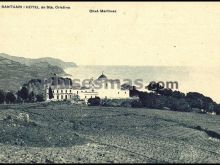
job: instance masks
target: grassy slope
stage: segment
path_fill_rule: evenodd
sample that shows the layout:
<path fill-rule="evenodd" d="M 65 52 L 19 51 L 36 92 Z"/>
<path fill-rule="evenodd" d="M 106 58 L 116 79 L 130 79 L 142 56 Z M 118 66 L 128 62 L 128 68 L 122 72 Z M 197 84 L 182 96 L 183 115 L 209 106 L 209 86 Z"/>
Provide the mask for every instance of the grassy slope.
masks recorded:
<path fill-rule="evenodd" d="M 41 78 L 50 76 L 54 74 L 55 73 L 63 75 L 64 73 L 63 69 L 59 68 L 60 67 L 49 65 L 51 64 L 45 63 L 37 64 L 29 66 L 7 59 L 0 57 L 0 89 L 8 90 L 12 90 L 17 91 L 21 85 L 22 86 L 25 83 L 31 79 L 36 78 Z"/>
<path fill-rule="evenodd" d="M 11 105 L 0 105 L 0 135 L 1 153 L 5 156 L 10 155 L 12 163 L 17 154 L 21 153 L 29 155 L 16 162 L 29 162 L 29 158 L 37 162 L 45 162 L 47 158 L 53 162 L 80 162 L 116 162 L 186 162 L 191 163 L 200 162 L 204 163 L 209 162 L 215 163 L 220 161 L 220 143 L 219 139 L 211 138 L 203 131 L 195 129 L 198 126 L 204 129 L 211 130 L 220 134 L 219 124 L 220 125 L 219 116 L 213 116 L 204 114 L 184 113 L 180 112 L 145 109 L 101 107 L 74 106 L 66 103 L 53 103 L 47 104 L 45 103 L 37 104 Z M 14 122 L 1 120 L 9 115 L 16 116 L 21 112 L 29 113 L 32 124 L 18 123 L 13 126 Z M 21 142 L 26 148 L 14 144 L 16 140 Z M 33 155 L 39 153 L 42 159 L 38 159 Z M 0 158 L 0 162 L 6 162 L 9 160 Z M 8 151 L 17 150 L 17 153 L 11 152 Z"/>

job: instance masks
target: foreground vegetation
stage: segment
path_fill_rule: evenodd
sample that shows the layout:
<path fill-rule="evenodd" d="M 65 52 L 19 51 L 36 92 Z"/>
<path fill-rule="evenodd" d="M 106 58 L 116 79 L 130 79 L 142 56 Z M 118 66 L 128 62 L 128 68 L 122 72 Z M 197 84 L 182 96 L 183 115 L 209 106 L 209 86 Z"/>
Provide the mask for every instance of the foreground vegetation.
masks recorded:
<path fill-rule="evenodd" d="M 98 106 L 96 105 L 107 106 L 120 107 L 145 108 L 164 109 L 168 109 L 173 111 L 190 112 L 208 113 L 220 115 L 220 104 L 216 103 L 209 97 L 197 92 L 193 92 L 183 93 L 179 91 L 175 91 L 161 87 L 159 83 L 153 82 L 155 83 L 150 83 L 147 87 L 150 92 L 145 92 L 136 90 L 135 87 L 131 87 L 127 86 L 130 91 L 130 96 L 132 99 L 106 99 L 102 100 L 99 98 L 93 98 L 88 100 L 89 105 Z M 56 75 L 48 78 L 44 80 L 40 79 L 32 79 L 23 85 L 17 92 L 0 90 L 0 104 L 28 103 L 41 102 L 45 101 L 46 92 L 45 84 L 52 86 L 56 84 L 67 86 L 71 86 L 73 81 L 69 78 L 64 78 Z M 51 87 L 49 87 L 49 99 L 53 99 L 53 93 Z M 134 99 L 135 97 L 139 99 Z"/>
<path fill-rule="evenodd" d="M 47 103 L 44 102 L 40 103 L 26 103 L 18 105 L 0 105 L 0 162 L 21 163 L 72 163 L 83 163 L 88 162 L 97 163 L 101 162 L 108 163 L 120 162 L 139 163 L 216 163 L 220 161 L 220 151 L 219 153 L 220 143 L 219 136 L 220 132 L 219 127 L 220 123 L 219 116 L 181 112 L 153 109 L 93 106 L 86 106 L 74 105 L 68 102 L 51 102 Z M 21 113 L 29 116 L 28 120 L 21 117 Z"/>
<path fill-rule="evenodd" d="M 106 99 L 102 100 L 98 97 L 89 99 L 88 102 L 89 105 L 94 106 L 100 105 L 103 106 L 122 107 L 143 108 L 163 109 L 175 111 L 186 112 L 187 112 L 210 113 L 219 115 L 220 113 L 220 105 L 215 102 L 209 97 L 203 95 L 203 94 L 196 92 L 190 92 L 186 94 L 183 93 L 179 91 L 173 91 L 169 89 L 152 90 L 152 92 L 145 92 L 139 91 L 135 89 L 131 89 L 133 90 L 130 90 L 131 99 Z"/>

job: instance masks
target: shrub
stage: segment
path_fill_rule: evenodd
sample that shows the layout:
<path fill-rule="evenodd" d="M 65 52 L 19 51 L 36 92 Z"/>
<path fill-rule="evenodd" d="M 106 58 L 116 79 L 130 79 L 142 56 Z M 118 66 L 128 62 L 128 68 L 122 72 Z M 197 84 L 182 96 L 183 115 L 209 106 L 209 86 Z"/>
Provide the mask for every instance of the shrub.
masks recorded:
<path fill-rule="evenodd" d="M 136 88 L 134 86 L 132 90 L 131 88 L 129 92 L 130 97 L 137 96 L 139 96 L 140 91 L 136 90 Z"/>
<path fill-rule="evenodd" d="M 152 93 L 141 92 L 139 95 L 140 101 L 143 106 L 149 108 L 154 108 L 156 104 L 156 99 L 158 98 L 156 94 Z"/>
<path fill-rule="evenodd" d="M 16 102 L 16 98 L 14 94 L 11 92 L 7 92 L 5 99 L 6 103 L 15 103 Z"/>
<path fill-rule="evenodd" d="M 36 101 L 35 98 L 34 92 L 33 91 L 29 94 L 28 98 L 29 102 L 33 102 Z"/>
<path fill-rule="evenodd" d="M 96 106 L 100 105 L 101 99 L 98 97 L 94 97 L 96 98 L 89 98 L 88 101 L 88 105 L 92 106 Z"/>
<path fill-rule="evenodd" d="M 29 95 L 28 90 L 24 85 L 21 90 L 18 91 L 18 97 L 20 97 L 23 101 L 27 101 Z"/>
<path fill-rule="evenodd" d="M 44 97 L 43 94 L 40 94 L 36 95 L 36 101 L 39 102 L 43 102 L 44 101 Z"/>
<path fill-rule="evenodd" d="M 148 108 L 163 109 L 165 107 L 172 109 L 170 110 L 179 111 L 184 111 L 188 112 L 191 111 L 191 108 L 189 104 L 186 100 L 185 98 L 180 98 L 182 99 L 171 97 L 173 96 L 159 95 L 158 95 L 154 93 L 150 93 L 142 92 L 139 96 L 141 102 L 144 107 Z"/>
<path fill-rule="evenodd" d="M 156 97 L 154 108 L 159 109 L 164 109 L 162 108 L 167 107 L 167 101 L 168 97 L 166 96 L 159 95 L 161 96 L 157 96 L 157 99 Z"/>
<path fill-rule="evenodd" d="M 102 100 L 101 101 L 101 105 L 104 106 L 119 107 L 131 107 L 131 102 L 134 100 L 130 99 L 104 99 Z"/>
<path fill-rule="evenodd" d="M 172 98 L 172 102 L 170 102 L 171 104 L 170 103 L 170 108 L 175 111 L 177 111 L 190 112 L 192 110 L 188 102 L 184 99 L 183 98 L 181 99 Z"/>
<path fill-rule="evenodd" d="M 123 107 L 131 107 L 131 100 L 126 100 L 122 102 L 120 106 Z"/>
<path fill-rule="evenodd" d="M 215 104 L 213 103 L 205 103 L 204 108 L 207 112 L 213 112 L 215 107 Z"/>
<path fill-rule="evenodd" d="M 121 105 L 121 101 L 120 101 L 116 99 L 105 99 L 101 101 L 101 105 L 104 106 L 108 106 L 119 107 Z"/>
<path fill-rule="evenodd" d="M 0 104 L 3 104 L 5 100 L 5 92 L 2 90 L 0 90 Z"/>
<path fill-rule="evenodd" d="M 190 105 L 192 108 L 196 108 L 203 109 L 203 100 L 199 98 L 189 99 L 191 98 L 186 98 L 186 100 Z"/>
<path fill-rule="evenodd" d="M 214 110 L 214 105 L 216 104 L 212 99 L 208 97 L 204 97 L 203 100 L 203 109 L 204 109 L 208 112 L 213 112 Z"/>
<path fill-rule="evenodd" d="M 139 96 L 141 105 L 147 108 L 152 108 L 161 109 L 166 106 L 166 96 L 158 95 L 154 93 L 141 92 Z"/>
<path fill-rule="evenodd" d="M 131 103 L 131 107 L 135 108 L 139 108 L 143 107 L 143 106 L 140 100 L 133 100 Z"/>

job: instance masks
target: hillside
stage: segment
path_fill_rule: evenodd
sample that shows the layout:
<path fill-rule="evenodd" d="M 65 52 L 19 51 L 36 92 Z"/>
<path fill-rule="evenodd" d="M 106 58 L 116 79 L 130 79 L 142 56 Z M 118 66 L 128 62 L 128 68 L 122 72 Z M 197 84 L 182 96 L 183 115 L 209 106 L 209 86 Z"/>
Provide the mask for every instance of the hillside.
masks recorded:
<path fill-rule="evenodd" d="M 49 57 L 34 59 L 21 57 L 13 56 L 3 53 L 0 53 L 0 56 L 6 58 L 20 63 L 25 65 L 30 66 L 36 64 L 38 64 L 42 62 L 46 62 L 51 65 L 56 66 L 57 66 L 64 69 L 70 67 L 76 67 L 77 65 L 73 62 L 65 62 L 59 59 Z"/>
<path fill-rule="evenodd" d="M 219 163 L 220 161 L 220 135 L 220 131 L 219 127 L 220 123 L 219 116 L 214 116 L 205 114 L 187 113 L 154 109 L 107 107 L 92 107 L 72 105 L 67 102 L 53 102 L 49 103 L 41 103 L 14 105 L 0 105 L 0 163 Z M 19 117 L 19 113 L 24 113 L 29 115 L 29 120 Z"/>
<path fill-rule="evenodd" d="M 0 84 L 0 89 L 8 90 L 12 90 L 16 91 L 25 83 L 31 79 L 49 77 L 55 73 L 59 75 L 66 75 L 66 74 L 63 69 L 57 66 L 54 66 L 46 62 L 42 63 L 35 63 L 32 65 L 26 65 L 19 62 L 14 61 L 0 56 L 0 79 L 1 77 Z"/>

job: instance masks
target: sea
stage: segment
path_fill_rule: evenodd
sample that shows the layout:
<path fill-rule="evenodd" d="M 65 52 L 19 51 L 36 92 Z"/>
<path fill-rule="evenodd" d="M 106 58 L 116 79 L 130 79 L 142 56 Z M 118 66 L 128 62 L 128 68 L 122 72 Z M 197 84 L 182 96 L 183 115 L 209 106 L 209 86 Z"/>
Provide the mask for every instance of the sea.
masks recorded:
<path fill-rule="evenodd" d="M 220 102 L 220 86 L 219 88 L 220 82 L 220 67 L 205 67 L 167 66 L 101 66 L 103 65 L 96 66 L 82 65 L 77 67 L 65 69 L 66 73 L 70 74 L 72 76 L 68 76 L 72 79 L 77 79 L 81 82 L 86 79 L 96 79 L 102 74 L 106 75 L 110 79 L 119 79 L 121 82 L 121 84 L 129 82 L 132 82 L 132 85 L 135 85 L 135 81 L 139 81 L 144 86 L 148 85 L 151 81 L 159 82 L 165 86 L 163 87 L 171 88 L 185 93 L 190 92 L 197 92 L 201 93 L 206 96 L 210 97 L 219 104 Z M 174 82 L 172 87 L 172 82 Z"/>

